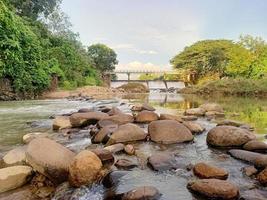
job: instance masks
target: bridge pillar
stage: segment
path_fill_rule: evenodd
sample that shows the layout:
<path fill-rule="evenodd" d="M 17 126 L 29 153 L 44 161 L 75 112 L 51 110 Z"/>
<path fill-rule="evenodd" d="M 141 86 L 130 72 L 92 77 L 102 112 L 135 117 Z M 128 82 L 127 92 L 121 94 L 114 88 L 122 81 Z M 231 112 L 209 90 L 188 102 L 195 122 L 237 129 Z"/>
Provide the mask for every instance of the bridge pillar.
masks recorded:
<path fill-rule="evenodd" d="M 164 83 L 167 90 L 168 90 L 168 88 L 167 81 L 165 80 L 163 80 Z"/>
<path fill-rule="evenodd" d="M 130 73 L 128 71 L 127 75 L 128 77 L 128 81 L 130 81 Z"/>

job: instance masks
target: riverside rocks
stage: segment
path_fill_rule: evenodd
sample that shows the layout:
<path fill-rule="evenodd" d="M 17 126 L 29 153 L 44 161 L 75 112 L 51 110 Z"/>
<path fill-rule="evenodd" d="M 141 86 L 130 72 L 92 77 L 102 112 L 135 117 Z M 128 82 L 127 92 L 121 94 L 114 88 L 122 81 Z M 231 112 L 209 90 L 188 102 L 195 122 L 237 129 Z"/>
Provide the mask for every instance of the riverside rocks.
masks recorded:
<path fill-rule="evenodd" d="M 115 159 L 114 158 L 113 154 L 109 150 L 103 149 L 93 149 L 95 150 L 90 150 L 94 153 L 99 157 L 103 165 L 110 165 L 110 164 L 112 165 L 113 164 Z"/>
<path fill-rule="evenodd" d="M 132 115 L 120 113 L 120 114 L 113 115 L 100 120 L 98 123 L 99 127 L 104 127 L 108 125 L 121 125 L 134 122 L 134 117 Z"/>
<path fill-rule="evenodd" d="M 235 127 L 233 126 L 217 126 L 209 131 L 207 137 L 207 143 L 213 146 L 222 147 L 228 147 L 241 146 L 250 141 L 255 139 L 256 137 L 254 134 L 244 129 Z"/>
<path fill-rule="evenodd" d="M 203 133 L 201 132 L 205 131 L 205 128 L 201 126 L 201 125 L 196 122 L 189 121 L 185 121 L 181 124 L 185 125 L 193 134 Z"/>
<path fill-rule="evenodd" d="M 199 177 L 200 178 L 206 179 L 210 179 L 212 178 L 224 180 L 228 178 L 228 172 L 221 168 L 214 166 L 210 165 L 206 163 L 201 162 L 196 164 L 193 169 L 195 175 Z"/>
<path fill-rule="evenodd" d="M 175 120 L 181 123 L 183 122 L 183 121 L 181 117 L 182 116 L 178 116 L 169 114 L 160 114 L 160 115 L 159 119 L 162 120 Z"/>
<path fill-rule="evenodd" d="M 98 156 L 92 152 L 87 150 L 84 150 L 75 156 L 69 167 L 69 181 L 71 185 L 75 187 L 79 187 L 83 185 L 89 185 L 95 182 L 99 177 L 102 166 L 102 163 Z"/>
<path fill-rule="evenodd" d="M 230 182 L 224 180 L 212 179 L 202 179 L 200 180 L 192 181 L 188 183 L 187 188 L 196 193 L 204 196 L 210 198 L 225 200 L 233 200 L 238 198 L 239 194 L 239 189 L 235 185 Z"/>
<path fill-rule="evenodd" d="M 101 112 L 88 112 L 86 113 L 75 113 L 70 116 L 70 122 L 73 128 L 74 127 L 79 127 L 86 126 L 91 124 L 95 124 L 100 120 L 108 117 L 109 115 L 105 113 Z"/>
<path fill-rule="evenodd" d="M 4 156 L 2 160 L 3 160 L 4 166 L 9 166 L 20 165 L 24 165 L 26 161 L 25 149 L 27 148 L 24 147 L 18 147 L 10 151 Z"/>
<path fill-rule="evenodd" d="M 264 169 L 264 170 L 260 172 L 257 176 L 257 179 L 261 184 L 266 186 L 267 184 L 267 168 Z"/>
<path fill-rule="evenodd" d="M 74 153 L 63 146 L 59 144 L 52 140 L 45 138 L 39 138 L 31 141 L 28 146 L 26 152 L 26 159 L 29 164 L 33 167 L 33 169 L 46 176 L 55 183 L 58 184 L 63 182 L 67 180 L 68 176 L 68 168 L 70 164 L 74 158 Z"/>
<path fill-rule="evenodd" d="M 31 177 L 32 173 L 32 168 L 28 166 L 11 166 L 13 167 L 9 167 L 0 169 L 0 193 L 3 192 L 7 191 L 20 187 L 29 181 Z"/>
<path fill-rule="evenodd" d="M 106 150 L 110 151 L 112 153 L 116 153 L 124 150 L 124 146 L 125 148 L 124 144 L 120 143 L 116 143 L 118 144 L 111 145 L 104 148 Z"/>
<path fill-rule="evenodd" d="M 48 138 L 49 136 L 49 134 L 47 133 L 37 132 L 33 132 L 35 133 L 29 133 L 24 135 L 22 139 L 23 141 L 23 143 L 27 144 L 31 141 L 36 138 Z"/>
<path fill-rule="evenodd" d="M 108 125 L 104 127 L 97 133 L 92 137 L 92 142 L 95 143 L 102 143 L 102 142 L 106 143 L 108 140 L 110 136 L 118 127 L 117 123 L 112 125 Z"/>
<path fill-rule="evenodd" d="M 159 143 L 166 144 L 171 144 L 185 142 L 191 141 L 193 140 L 193 136 L 189 129 L 182 124 L 174 120 L 158 120 L 160 121 L 155 121 L 150 123 L 148 127 L 148 132 L 150 136 L 152 141 Z"/>
<path fill-rule="evenodd" d="M 134 155 L 135 153 L 135 149 L 133 145 L 128 144 L 128 146 L 127 144 L 124 148 L 124 151 L 129 155 Z"/>
<path fill-rule="evenodd" d="M 243 146 L 243 149 L 250 151 L 267 151 L 267 144 L 261 141 L 253 140 L 248 142 Z"/>
<path fill-rule="evenodd" d="M 126 170 L 131 169 L 138 166 L 136 165 L 138 164 L 133 163 L 131 160 L 125 159 L 119 159 L 115 164 L 115 165 L 117 168 Z"/>
<path fill-rule="evenodd" d="M 149 111 L 143 110 L 145 111 L 142 111 L 139 113 L 138 114 L 136 117 L 135 121 L 138 123 L 147 123 L 158 120 L 159 118 L 159 117 L 155 112 Z"/>
<path fill-rule="evenodd" d="M 220 104 L 212 103 L 207 103 L 202 105 L 198 108 L 201 108 L 207 112 L 213 111 L 221 113 L 225 112 L 224 111 L 222 107 L 223 106 L 218 105 Z"/>
<path fill-rule="evenodd" d="M 139 187 L 127 192 L 128 193 L 123 194 L 122 199 L 123 200 L 157 200 L 159 199 L 161 195 L 157 188 L 150 186 L 142 186 L 144 187 Z"/>
<path fill-rule="evenodd" d="M 190 108 L 192 109 L 188 109 L 185 111 L 185 115 L 189 115 L 200 116 L 204 116 L 205 114 L 205 110 L 201 108 Z"/>
<path fill-rule="evenodd" d="M 69 116 L 57 116 L 53 121 L 53 130 L 59 130 L 63 129 L 70 128 L 72 127 Z"/>
<path fill-rule="evenodd" d="M 132 142 L 132 141 L 145 140 L 145 139 L 147 135 L 144 131 L 143 129 L 136 125 L 131 123 L 127 123 L 129 124 L 122 125 L 117 129 L 116 129 L 110 137 L 108 143 L 107 141 L 107 145 L 109 145 L 117 143 Z"/>
<path fill-rule="evenodd" d="M 148 165 L 152 167 L 153 170 L 158 171 L 164 171 L 177 168 L 176 167 L 176 163 L 174 155 L 169 153 L 158 153 L 154 154 L 148 158 Z"/>

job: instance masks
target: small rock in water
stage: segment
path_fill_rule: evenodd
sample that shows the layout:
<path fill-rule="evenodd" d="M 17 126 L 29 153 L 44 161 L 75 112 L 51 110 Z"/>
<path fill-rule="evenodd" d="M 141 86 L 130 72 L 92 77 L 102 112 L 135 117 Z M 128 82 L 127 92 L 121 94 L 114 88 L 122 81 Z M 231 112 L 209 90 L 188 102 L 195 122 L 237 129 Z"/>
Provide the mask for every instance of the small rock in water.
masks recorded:
<path fill-rule="evenodd" d="M 119 108 L 115 107 L 112 107 L 110 111 L 106 113 L 110 116 L 117 115 L 119 114 L 122 114 L 122 112 Z"/>
<path fill-rule="evenodd" d="M 95 143 L 103 143 L 101 142 L 106 143 L 109 139 L 110 135 L 118 128 L 118 125 L 114 124 L 112 125 L 108 125 L 104 127 L 92 137 L 92 142 Z"/>
<path fill-rule="evenodd" d="M 199 124 L 195 122 L 189 121 L 184 121 L 183 124 L 184 125 L 194 134 L 202 133 L 206 129 Z"/>
<path fill-rule="evenodd" d="M 5 166 L 23 165 L 24 165 L 26 161 L 26 157 L 25 153 L 26 147 L 22 146 L 23 147 L 18 147 L 10 151 L 2 158 L 4 165 Z"/>
<path fill-rule="evenodd" d="M 95 111 L 91 108 L 82 108 L 78 110 L 78 113 L 83 113 L 91 112 Z"/>
<path fill-rule="evenodd" d="M 192 109 L 188 109 L 185 111 L 185 115 L 189 115 L 200 116 L 204 116 L 205 114 L 205 110 L 201 108 L 190 108 Z"/>
<path fill-rule="evenodd" d="M 194 121 L 198 119 L 198 117 L 196 116 L 182 116 L 181 119 L 185 121 Z"/>
<path fill-rule="evenodd" d="M 105 118 L 109 116 L 108 114 L 101 112 L 89 112 L 87 113 L 75 113 L 70 116 L 70 122 L 73 128 L 74 127 L 79 127 L 86 126 L 91 124 L 95 124 L 100 120 Z"/>
<path fill-rule="evenodd" d="M 109 151 L 113 153 L 116 153 L 124 150 L 124 144 L 120 143 L 112 145 L 111 145 L 104 148 L 104 149 Z"/>
<path fill-rule="evenodd" d="M 136 165 L 138 164 L 136 164 L 131 161 L 127 159 L 119 159 L 115 164 L 115 165 L 117 168 L 126 170 L 131 169 L 138 166 Z"/>
<path fill-rule="evenodd" d="M 250 151 L 267 151 L 267 144 L 261 141 L 253 140 L 248 142 L 243 146 L 243 149 Z"/>
<path fill-rule="evenodd" d="M 260 172 L 257 176 L 257 180 L 263 185 L 266 186 L 267 184 L 267 168 L 264 169 L 264 170 Z"/>
<path fill-rule="evenodd" d="M 93 149 L 95 150 L 90 150 L 94 153 L 99 157 L 102 162 L 103 165 L 112 165 L 114 162 L 114 158 L 113 154 L 109 151 L 105 149 Z"/>
<path fill-rule="evenodd" d="M 202 162 L 203 163 L 198 163 L 194 166 L 193 170 L 195 175 L 199 177 L 200 178 L 206 179 L 210 179 L 212 178 L 224 180 L 228 178 L 228 172 L 225 170 L 221 168 L 207 164 Z"/>
<path fill-rule="evenodd" d="M 204 196 L 210 198 L 226 200 L 230 200 L 237 199 L 239 195 L 239 189 L 235 185 L 230 182 L 224 180 L 212 179 L 200 179 L 202 180 L 198 180 L 189 182 L 187 186 L 189 190 L 190 190 L 196 193 Z"/>
<path fill-rule="evenodd" d="M 176 161 L 174 155 L 170 153 L 156 153 L 154 154 L 148 158 L 148 165 L 152 167 L 153 170 L 158 171 L 164 171 L 174 169 L 176 169 Z"/>
<path fill-rule="evenodd" d="M 124 147 L 124 151 L 129 155 L 134 155 L 135 154 L 135 150 L 133 145 L 128 144 L 129 145 L 127 145 Z"/>
<path fill-rule="evenodd" d="M 67 116 L 57 116 L 53 121 L 53 130 L 59 130 L 69 128 L 71 128 L 70 118 Z"/>
<path fill-rule="evenodd" d="M 108 125 L 121 125 L 129 123 L 132 123 L 134 121 L 134 117 L 133 116 L 128 114 L 121 113 L 119 114 L 113 115 L 105 118 L 101 120 L 98 123 L 99 128 L 104 127 Z"/>
<path fill-rule="evenodd" d="M 158 119 L 163 120 L 175 120 L 181 123 L 183 122 L 183 121 L 181 117 L 182 116 L 178 116 L 169 114 L 160 114 L 160 118 Z"/>
<path fill-rule="evenodd" d="M 138 123 L 147 123 L 158 120 L 159 118 L 159 117 L 156 113 L 152 111 L 148 111 L 144 110 L 137 114 L 135 121 Z"/>
<path fill-rule="evenodd" d="M 161 195 L 158 189 L 154 187 L 150 186 L 142 186 L 144 187 L 139 187 L 127 192 L 128 193 L 123 194 L 122 199 L 123 200 L 156 200 L 160 199 Z"/>
<path fill-rule="evenodd" d="M 249 167 L 245 167 L 242 169 L 245 175 L 250 177 L 256 174 L 258 171 L 254 166 L 247 166 Z"/>
<path fill-rule="evenodd" d="M 142 110 L 153 111 L 157 110 L 156 109 L 150 105 L 146 103 L 145 102 L 142 106 Z"/>

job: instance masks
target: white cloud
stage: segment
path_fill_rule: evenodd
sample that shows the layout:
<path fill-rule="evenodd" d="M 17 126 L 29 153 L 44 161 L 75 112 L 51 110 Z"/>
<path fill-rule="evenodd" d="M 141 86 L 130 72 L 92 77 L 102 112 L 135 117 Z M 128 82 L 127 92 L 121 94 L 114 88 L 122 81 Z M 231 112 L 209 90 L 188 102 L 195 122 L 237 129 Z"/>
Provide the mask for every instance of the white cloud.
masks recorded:
<path fill-rule="evenodd" d="M 138 61 L 134 61 L 126 64 L 120 64 L 116 66 L 116 70 L 145 70 L 150 71 L 148 70 L 155 71 L 169 70 L 172 68 L 169 65 L 163 66 L 156 65 L 152 63 L 143 63 Z"/>
<path fill-rule="evenodd" d="M 134 52 L 140 54 L 144 54 L 153 55 L 158 54 L 158 52 L 154 50 L 145 50 L 137 48 L 132 44 L 124 43 L 121 44 L 113 45 L 110 47 L 116 50 L 126 50 Z"/>

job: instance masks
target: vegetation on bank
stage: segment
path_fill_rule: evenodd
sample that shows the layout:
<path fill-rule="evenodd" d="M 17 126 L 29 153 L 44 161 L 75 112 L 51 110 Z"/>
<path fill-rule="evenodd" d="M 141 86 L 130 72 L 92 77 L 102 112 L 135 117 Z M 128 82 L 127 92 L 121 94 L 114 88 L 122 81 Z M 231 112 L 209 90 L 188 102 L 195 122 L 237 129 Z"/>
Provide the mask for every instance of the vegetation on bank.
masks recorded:
<path fill-rule="evenodd" d="M 8 79 L 11 83 L 14 92 L 22 96 L 35 96 L 50 88 L 52 80 L 56 77 L 59 82 L 59 86 L 63 88 L 70 89 L 86 85 L 101 85 L 101 75 L 107 70 L 113 70 L 116 63 L 116 53 L 111 49 L 103 45 L 90 46 L 87 50 L 81 43 L 77 34 L 71 31 L 71 26 L 65 14 L 61 12 L 59 8 L 61 0 L 46 0 L 42 1 L 38 0 L 21 1 L 7 0 L 0 0 L 0 79 Z M 95 58 L 105 58 L 97 62 Z M 92 49 L 99 49 L 92 54 Z"/>
<path fill-rule="evenodd" d="M 214 95 L 221 94 L 223 95 L 227 95 L 246 96 L 267 96 L 267 78 L 264 78 L 256 80 L 250 79 L 240 78 L 236 79 L 230 78 L 228 79 L 214 80 L 202 84 L 189 86 L 179 91 L 182 93 L 189 94 Z"/>
<path fill-rule="evenodd" d="M 128 83 L 123 85 L 119 87 L 118 88 L 118 89 L 122 89 L 124 91 L 128 93 L 145 93 L 149 92 L 149 90 L 146 86 L 141 83 Z"/>

